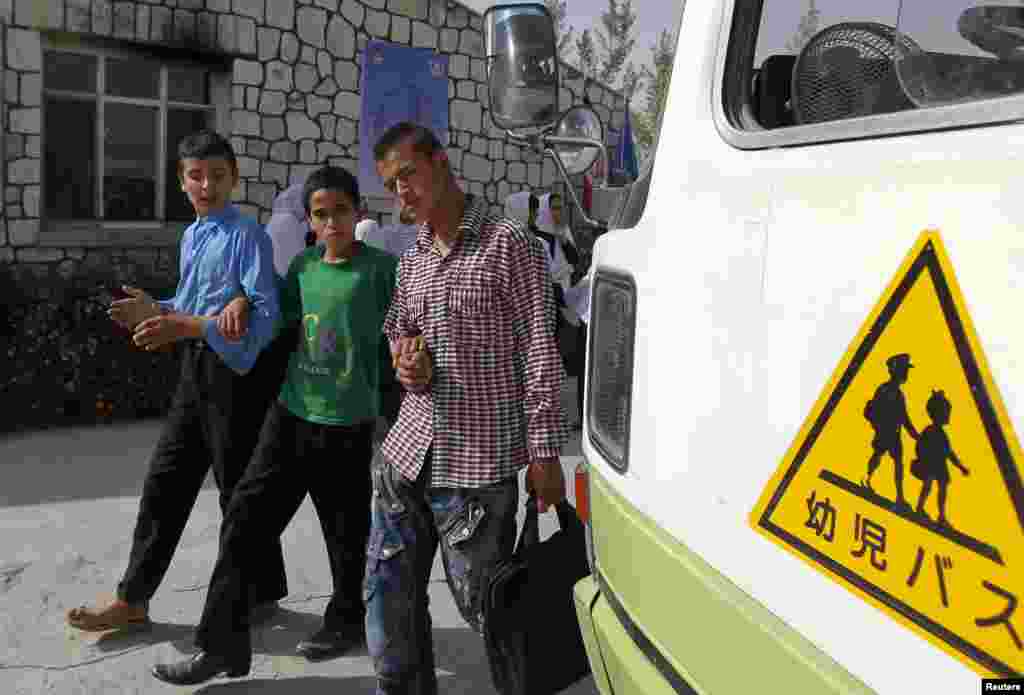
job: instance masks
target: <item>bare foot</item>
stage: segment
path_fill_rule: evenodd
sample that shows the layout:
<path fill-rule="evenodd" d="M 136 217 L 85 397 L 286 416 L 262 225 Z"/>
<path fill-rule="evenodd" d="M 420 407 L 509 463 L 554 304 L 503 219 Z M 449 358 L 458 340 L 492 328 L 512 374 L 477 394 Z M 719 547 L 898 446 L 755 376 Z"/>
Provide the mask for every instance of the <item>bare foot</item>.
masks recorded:
<path fill-rule="evenodd" d="M 148 608 L 148 603 L 130 604 L 116 597 L 105 606 L 97 608 L 86 606 L 70 609 L 67 614 L 67 621 L 71 626 L 81 630 L 92 631 L 103 631 L 145 626 L 149 625 Z"/>

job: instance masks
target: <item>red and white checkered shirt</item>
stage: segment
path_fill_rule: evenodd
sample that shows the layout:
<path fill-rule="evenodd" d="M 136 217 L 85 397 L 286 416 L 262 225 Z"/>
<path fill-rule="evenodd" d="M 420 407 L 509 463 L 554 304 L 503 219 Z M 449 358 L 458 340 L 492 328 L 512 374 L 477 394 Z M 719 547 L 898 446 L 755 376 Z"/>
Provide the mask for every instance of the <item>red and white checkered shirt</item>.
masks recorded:
<path fill-rule="evenodd" d="M 406 393 L 398 418 L 382 446 L 382 454 L 406 479 L 415 480 L 423 466 L 428 447 L 433 446 L 430 486 L 477 488 L 507 479 L 532 460 L 558 456 L 570 432 L 559 400 L 564 374 L 554 335 L 554 300 L 542 245 L 519 221 L 485 215 L 485 202 L 468 196 L 465 211 L 459 227 L 462 236 L 445 258 L 434 247 L 430 224 L 420 226 L 415 245 L 401 257 L 392 303 L 383 328 L 390 340 L 422 334 L 433 363 L 433 378 L 425 393 Z"/>

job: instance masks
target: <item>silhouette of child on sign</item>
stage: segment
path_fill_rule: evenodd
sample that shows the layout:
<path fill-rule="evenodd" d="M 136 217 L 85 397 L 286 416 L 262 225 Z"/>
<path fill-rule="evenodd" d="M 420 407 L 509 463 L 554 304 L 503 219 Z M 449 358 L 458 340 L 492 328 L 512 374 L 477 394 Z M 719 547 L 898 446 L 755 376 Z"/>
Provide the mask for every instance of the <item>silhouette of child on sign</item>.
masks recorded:
<path fill-rule="evenodd" d="M 970 473 L 953 451 L 948 436 L 942 427 L 949 424 L 952 406 L 941 390 L 933 392 L 926 405 L 926 409 L 932 421 L 922 432 L 916 444 L 917 459 L 911 463 L 911 472 L 924 482 L 916 507 L 916 512 L 925 517 L 924 505 L 930 493 L 933 481 L 938 483 L 938 506 L 939 512 L 937 521 L 940 525 L 949 526 L 945 511 L 950 474 L 946 461 L 951 461 L 966 477 Z"/>
<path fill-rule="evenodd" d="M 887 453 L 892 457 L 895 466 L 894 475 L 897 494 L 896 505 L 909 509 L 903 490 L 903 477 L 901 432 L 904 427 L 915 440 L 920 436 L 908 416 L 905 397 L 900 388 L 908 379 L 909 369 L 913 367 L 908 354 L 902 353 L 890 357 L 886 362 L 891 379 L 878 387 L 873 397 L 865 406 L 864 414 L 871 424 L 875 432 L 872 442 L 873 451 L 868 463 L 867 477 L 861 483 L 872 492 L 871 479 L 881 462 L 882 456 Z"/>

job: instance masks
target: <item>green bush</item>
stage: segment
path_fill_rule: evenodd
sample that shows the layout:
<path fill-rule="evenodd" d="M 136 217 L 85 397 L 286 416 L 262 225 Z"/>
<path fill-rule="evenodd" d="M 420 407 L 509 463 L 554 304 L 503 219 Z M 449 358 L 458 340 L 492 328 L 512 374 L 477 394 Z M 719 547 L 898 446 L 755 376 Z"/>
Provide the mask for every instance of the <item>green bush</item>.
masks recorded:
<path fill-rule="evenodd" d="M 118 284 L 113 270 L 107 268 L 78 273 L 68 281 L 53 273 L 42 280 L 22 266 L 0 266 L 0 291 L 3 297 L 0 326 L 4 348 L 0 361 L 0 391 L 5 417 L 0 420 L 0 431 L 158 416 L 165 413 L 177 382 L 179 363 L 177 352 L 154 354 L 138 350 L 131 342 L 130 334 L 113 323 L 105 313 L 112 298 L 108 289 Z M 170 296 L 175 288 L 154 277 L 137 277 L 133 282 L 156 296 Z"/>

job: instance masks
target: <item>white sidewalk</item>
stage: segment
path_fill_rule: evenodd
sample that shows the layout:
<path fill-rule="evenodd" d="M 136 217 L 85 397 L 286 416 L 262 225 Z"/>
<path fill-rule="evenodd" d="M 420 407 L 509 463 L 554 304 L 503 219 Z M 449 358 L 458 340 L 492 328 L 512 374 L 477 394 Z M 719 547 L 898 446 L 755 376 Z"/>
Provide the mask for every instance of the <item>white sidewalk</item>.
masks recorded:
<path fill-rule="evenodd" d="M 152 629 L 132 634 L 84 633 L 65 626 L 64 613 L 70 608 L 111 594 L 126 564 L 145 467 L 162 423 L 153 421 L 127 425 L 50 431 L 0 438 L 0 693 L 7 695 L 95 695 L 139 693 L 216 693 L 304 695 L 372 695 L 374 688 L 372 664 L 363 649 L 351 656 L 314 664 L 292 654 L 297 641 L 317 628 L 330 590 L 330 574 L 320 528 L 308 498 L 282 537 L 290 591 L 274 621 L 254 631 L 254 660 L 250 677 L 237 680 L 218 679 L 196 688 L 177 688 L 160 683 L 148 673 L 152 663 L 177 659 L 191 651 L 192 631 L 198 620 L 216 553 L 220 517 L 215 490 L 209 487 L 201 493 L 169 571 L 151 605 Z M 481 640 L 465 627 L 446 587 L 439 562 L 435 564 L 430 592 L 441 694 L 482 695 L 494 694 Z M 562 457 L 571 496 L 573 469 L 579 459 L 578 432 Z M 589 678 L 565 692 L 569 695 L 594 695 L 596 690 Z M 558 526 L 553 512 L 542 516 L 542 536 Z M 575 412 L 574 394 L 563 397 L 568 412 Z"/>

